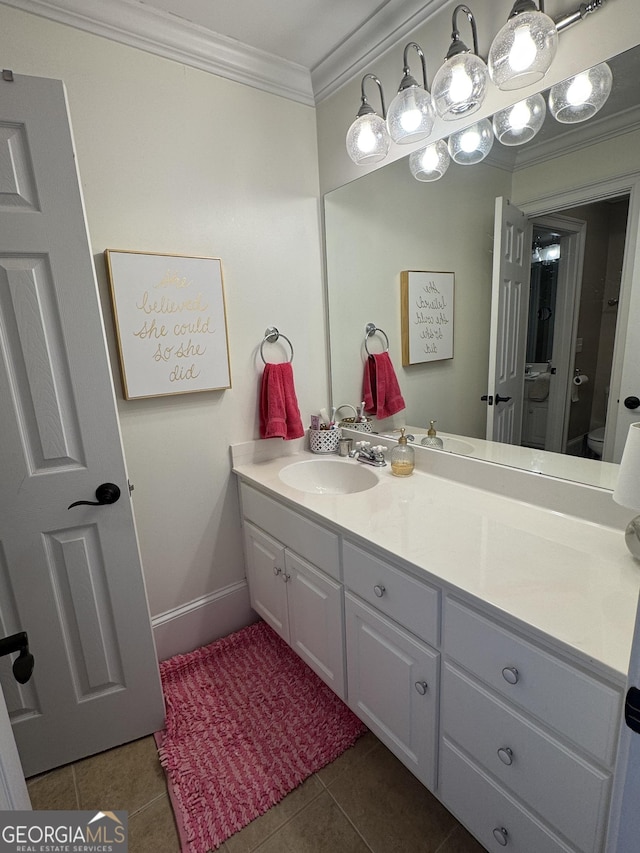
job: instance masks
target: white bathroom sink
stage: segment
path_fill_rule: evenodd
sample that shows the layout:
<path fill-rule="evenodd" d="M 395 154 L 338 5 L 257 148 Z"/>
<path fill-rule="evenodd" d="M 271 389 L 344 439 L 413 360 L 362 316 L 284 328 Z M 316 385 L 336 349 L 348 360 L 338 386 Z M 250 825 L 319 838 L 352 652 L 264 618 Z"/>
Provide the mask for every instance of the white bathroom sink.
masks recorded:
<path fill-rule="evenodd" d="M 280 479 L 287 485 L 298 490 L 312 494 L 342 495 L 360 492 L 370 489 L 378 483 L 378 478 L 374 470 L 359 462 L 334 459 L 319 459 L 295 462 L 283 468 L 279 474 Z"/>

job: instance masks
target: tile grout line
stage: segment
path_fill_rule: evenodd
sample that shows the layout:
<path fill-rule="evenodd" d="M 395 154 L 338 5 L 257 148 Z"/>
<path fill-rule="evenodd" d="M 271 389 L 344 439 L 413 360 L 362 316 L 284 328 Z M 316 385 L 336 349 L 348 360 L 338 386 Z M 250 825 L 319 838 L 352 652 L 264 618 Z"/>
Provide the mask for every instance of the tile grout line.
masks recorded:
<path fill-rule="evenodd" d="M 269 840 L 309 807 L 327 790 L 325 786 L 324 790 L 319 790 L 312 798 L 293 813 L 290 817 L 271 832 L 259 841 L 257 845 L 249 850 L 248 853 L 255 853 L 260 850 L 263 844 Z"/>
<path fill-rule="evenodd" d="M 75 796 L 77 809 L 80 810 L 80 797 L 75 767 L 75 764 L 71 764 L 71 771 Z"/>
<path fill-rule="evenodd" d="M 457 831 L 458 827 L 457 825 L 454 825 L 451 830 L 449 834 L 444 838 L 442 842 L 434 852 L 435 853 L 441 853 L 444 849 L 449 840 L 454 834 Z"/>
<path fill-rule="evenodd" d="M 369 844 L 353 821 L 338 801 L 329 788 L 326 789 L 335 804 L 352 827 L 367 849 L 371 853 L 376 853 Z"/>

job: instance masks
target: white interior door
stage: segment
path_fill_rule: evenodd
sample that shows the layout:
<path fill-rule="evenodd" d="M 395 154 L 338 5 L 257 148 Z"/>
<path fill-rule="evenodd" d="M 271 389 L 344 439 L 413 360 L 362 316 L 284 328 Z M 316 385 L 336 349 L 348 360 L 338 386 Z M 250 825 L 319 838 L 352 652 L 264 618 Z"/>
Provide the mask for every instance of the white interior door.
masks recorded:
<path fill-rule="evenodd" d="M 32 680 L 22 687 L 12 677 L 8 658 L 0 662 L 0 676 L 24 770 L 27 776 L 150 733 L 163 725 L 164 709 L 121 442 L 96 281 L 88 238 L 63 85 L 60 81 L 17 76 L 13 82 L 0 81 L 0 429 L 0 635 L 27 630 L 36 667 Z M 94 501 L 97 486 L 106 482 L 118 485 L 122 497 L 113 505 L 68 507 L 76 500 Z"/>
<path fill-rule="evenodd" d="M 487 400 L 487 439 L 506 443 L 519 444 L 521 439 L 528 308 L 531 247 L 531 227 L 527 216 L 507 200 L 500 197 L 496 199 L 495 219 L 489 368 Z"/>

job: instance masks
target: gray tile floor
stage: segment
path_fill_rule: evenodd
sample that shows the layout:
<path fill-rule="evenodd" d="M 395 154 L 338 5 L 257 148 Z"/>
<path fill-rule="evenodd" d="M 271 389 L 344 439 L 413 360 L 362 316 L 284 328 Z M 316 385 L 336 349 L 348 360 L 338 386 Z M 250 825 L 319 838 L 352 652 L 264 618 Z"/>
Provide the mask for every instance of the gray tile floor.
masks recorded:
<path fill-rule="evenodd" d="M 277 805 L 228 840 L 220 849 L 221 853 L 409 853 L 485 853 L 483 849 L 374 736 L 368 733 L 334 762 L 313 775 Z M 129 814 L 129 853 L 178 853 L 179 845 L 165 780 L 152 737 L 148 737 L 33 778 L 27 782 L 34 809 L 95 809 L 126 810 Z"/>

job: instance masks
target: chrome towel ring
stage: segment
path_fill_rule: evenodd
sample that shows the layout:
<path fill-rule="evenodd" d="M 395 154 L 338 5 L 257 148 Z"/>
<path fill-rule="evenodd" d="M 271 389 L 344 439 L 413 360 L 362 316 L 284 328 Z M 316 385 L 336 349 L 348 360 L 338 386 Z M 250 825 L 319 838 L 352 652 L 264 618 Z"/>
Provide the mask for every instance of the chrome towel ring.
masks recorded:
<path fill-rule="evenodd" d="M 377 333 L 383 337 L 386 344 L 385 352 L 389 352 L 389 340 L 387 334 L 383 330 L 378 328 L 372 323 L 368 323 L 365 329 L 365 335 L 364 342 L 365 350 L 370 357 L 372 354 L 369 350 L 368 345 L 368 341 L 371 336 Z"/>
<path fill-rule="evenodd" d="M 291 341 L 275 327 L 268 327 L 265 331 L 264 338 L 260 346 L 260 354 L 264 363 L 268 364 L 264 356 L 264 346 L 266 342 L 271 343 L 277 342 L 282 337 L 289 345 L 291 351 L 291 355 L 288 362 L 293 362 L 294 350 Z"/>

